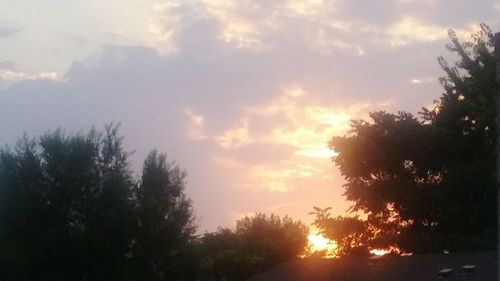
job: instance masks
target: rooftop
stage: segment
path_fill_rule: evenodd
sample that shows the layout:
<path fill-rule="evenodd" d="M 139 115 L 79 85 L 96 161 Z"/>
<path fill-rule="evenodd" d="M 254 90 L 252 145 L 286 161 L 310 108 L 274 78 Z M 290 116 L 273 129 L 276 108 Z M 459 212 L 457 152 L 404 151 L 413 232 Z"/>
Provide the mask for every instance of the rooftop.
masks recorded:
<path fill-rule="evenodd" d="M 497 252 L 469 252 L 471 253 L 429 254 L 423 254 L 408 256 L 400 256 L 388 255 L 376 260 L 365 257 L 348 257 L 340 259 L 325 259 L 315 258 L 295 259 L 280 265 L 268 271 L 249 279 L 248 281 L 366 281 L 398 281 L 402 280 L 425 281 L 433 280 L 474 281 L 490 281 L 497 280 Z"/>

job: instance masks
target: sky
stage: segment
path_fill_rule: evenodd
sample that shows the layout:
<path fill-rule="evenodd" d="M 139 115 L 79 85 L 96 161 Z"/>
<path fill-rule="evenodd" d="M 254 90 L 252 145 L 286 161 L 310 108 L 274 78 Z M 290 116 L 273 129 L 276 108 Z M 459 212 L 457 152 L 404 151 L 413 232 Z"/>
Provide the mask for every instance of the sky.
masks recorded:
<path fill-rule="evenodd" d="M 260 212 L 287 215 L 310 224 L 314 218 L 308 215 L 314 206 L 324 207 L 331 206 L 333 214 L 344 214 L 350 205 L 342 196 L 344 179 L 330 159 L 336 154 L 327 147 L 331 137 L 344 135 L 349 129 L 350 120 L 368 118 L 368 113 L 374 111 L 396 112 L 400 110 L 416 113 L 423 107 L 428 107 L 443 93 L 437 78 L 444 75 L 435 58 L 442 55 L 452 63 L 458 59 L 444 48 L 449 41 L 446 30 L 453 28 L 461 40 L 469 40 L 471 32 L 478 31 L 480 23 L 486 23 L 495 31 L 500 30 L 500 1 L 486 0 L 239 0 L 94 0 L 78 1 L 0 0 L 0 145 L 12 144 L 24 134 L 36 136 L 61 127 L 68 134 L 84 132 L 114 122 L 120 122 L 126 150 L 133 151 L 131 162 L 137 175 L 147 153 L 154 148 L 164 153 L 187 172 L 186 192 L 192 200 L 200 232 L 213 231 L 218 227 L 233 227 L 238 218 Z"/>

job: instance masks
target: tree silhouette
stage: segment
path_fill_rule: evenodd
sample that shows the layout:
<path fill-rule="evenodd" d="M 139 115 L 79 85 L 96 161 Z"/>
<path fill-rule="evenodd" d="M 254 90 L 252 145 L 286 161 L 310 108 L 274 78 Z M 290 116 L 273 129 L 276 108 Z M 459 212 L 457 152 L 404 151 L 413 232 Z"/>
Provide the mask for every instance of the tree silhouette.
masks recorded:
<path fill-rule="evenodd" d="M 198 250 L 200 258 L 201 274 L 201 280 L 244 280 L 260 272 L 264 271 L 299 255 L 304 252 L 307 242 L 307 227 L 299 221 L 294 221 L 288 217 L 281 218 L 274 215 L 267 216 L 259 213 L 252 217 L 246 217 L 238 221 L 235 231 L 220 228 L 217 232 L 205 234 L 200 240 Z"/>
<path fill-rule="evenodd" d="M 193 253 L 189 244 L 194 238 L 195 227 L 191 203 L 184 193 L 184 183 L 185 173 L 174 163 L 168 163 L 165 156 L 154 151 L 149 154 L 144 163 L 141 181 L 136 191 L 138 216 L 138 234 L 133 253 L 135 260 L 139 266 L 139 279 L 144 280 L 181 280 L 186 272 L 192 272 Z"/>
<path fill-rule="evenodd" d="M 460 43 L 454 33 L 450 31 L 451 44 L 447 46 L 450 51 L 458 53 L 461 60 L 451 67 L 440 57 L 438 61 L 448 76 L 441 78 L 445 91 L 433 109 L 423 109 L 418 118 L 406 112 L 394 114 L 380 112 L 370 113 L 371 122 L 354 121 L 350 133 L 343 137 L 334 137 L 329 145 L 339 154 L 333 159 L 347 181 L 345 197 L 354 202 L 352 210 L 366 212 L 370 224 L 378 228 L 384 235 L 379 236 L 378 242 L 395 243 L 409 251 L 431 251 L 445 248 L 458 250 L 491 249 L 495 248 L 496 228 L 495 146 L 496 142 L 495 125 L 495 98 L 497 86 L 494 79 L 495 67 L 492 52 L 492 34 L 487 26 L 481 25 L 483 31 L 473 34 L 473 42 Z"/>
<path fill-rule="evenodd" d="M 145 162 L 142 179 L 139 185 L 132 175 L 128 161 L 129 155 L 123 148 L 117 125 L 108 125 L 101 134 L 93 130 L 86 135 L 67 136 L 59 130 L 36 139 L 24 137 L 14 147 L 0 150 L 0 265 L 0 280 L 130 280 L 134 277 L 143 280 L 189 280 L 197 273 L 184 265 L 194 230 L 193 217 L 190 202 L 184 194 L 184 175 L 176 166 L 166 163 L 165 157 L 152 152 Z M 142 274 L 150 279 L 142 279 Z"/>
<path fill-rule="evenodd" d="M 373 234 L 370 230 L 367 222 L 359 219 L 358 217 L 347 217 L 337 216 L 336 218 L 332 218 L 330 212 L 331 208 L 329 207 L 322 209 L 318 207 L 314 207 L 314 211 L 309 213 L 316 216 L 315 220 L 313 224 L 317 227 L 322 235 L 336 243 L 335 256 L 360 255 L 368 255 L 369 253 L 368 248 L 369 240 L 373 238 Z"/>

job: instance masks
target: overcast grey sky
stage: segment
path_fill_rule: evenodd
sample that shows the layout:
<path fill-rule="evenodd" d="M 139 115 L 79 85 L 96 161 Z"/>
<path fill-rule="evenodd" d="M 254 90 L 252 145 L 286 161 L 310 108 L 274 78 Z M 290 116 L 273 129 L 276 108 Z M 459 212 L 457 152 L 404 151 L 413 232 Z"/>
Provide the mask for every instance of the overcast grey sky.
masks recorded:
<path fill-rule="evenodd" d="M 445 48 L 448 28 L 453 28 L 461 39 L 468 40 L 471 32 L 479 30 L 479 23 L 484 22 L 494 30 L 500 30 L 500 0 L 396 0 L 374 1 L 348 0 L 244 0 L 240 1 L 220 0 L 105 0 L 68 1 L 0 0 L 0 144 L 12 143 L 24 133 L 35 135 L 58 128 L 64 128 L 68 133 L 86 131 L 94 125 L 98 128 L 113 121 L 121 123 L 127 149 L 136 151 L 131 159 L 137 170 L 148 151 L 155 148 L 168 154 L 171 160 L 176 160 L 188 173 L 187 192 L 193 200 L 201 231 L 232 225 L 241 216 L 258 212 L 285 214 L 310 222 L 307 213 L 315 206 L 332 206 L 335 213 L 343 213 L 349 204 L 342 199 L 342 179 L 330 159 L 334 152 L 327 150 L 327 141 L 334 135 L 342 135 L 349 129 L 349 120 L 367 117 L 368 112 L 377 110 L 417 112 L 422 106 L 429 106 L 442 92 L 437 79 L 442 73 L 435 58 L 441 54 L 453 61 L 454 57 Z"/>

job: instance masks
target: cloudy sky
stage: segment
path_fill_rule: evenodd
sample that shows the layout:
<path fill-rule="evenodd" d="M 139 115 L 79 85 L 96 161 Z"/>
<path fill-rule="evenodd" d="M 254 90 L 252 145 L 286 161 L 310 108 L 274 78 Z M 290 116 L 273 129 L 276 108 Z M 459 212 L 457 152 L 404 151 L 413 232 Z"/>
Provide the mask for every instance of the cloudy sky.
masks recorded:
<path fill-rule="evenodd" d="M 448 28 L 452 28 L 466 41 L 482 21 L 496 30 L 500 30 L 500 1 L 488 0 L 186 0 L 94 0 L 78 1 L 0 0 L 0 145 L 11 144 L 23 134 L 36 135 L 61 127 L 69 133 L 80 132 L 112 122 L 121 122 L 126 148 L 134 151 L 132 162 L 137 172 L 149 150 L 155 148 L 166 153 L 188 172 L 187 192 L 192 199 L 202 232 L 215 230 L 217 226 L 232 227 L 237 218 L 257 212 L 286 214 L 310 223 L 313 218 L 306 214 L 315 206 L 332 206 L 335 214 L 343 214 L 350 204 L 342 199 L 342 177 L 331 162 L 327 142 L 333 135 L 343 135 L 349 128 L 349 120 L 366 118 L 369 111 L 417 111 L 423 106 L 428 106 L 442 93 L 437 78 L 442 75 L 436 60 L 439 55 L 455 60 L 445 49 Z"/>

